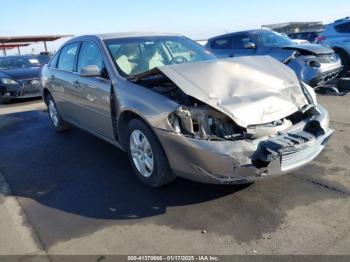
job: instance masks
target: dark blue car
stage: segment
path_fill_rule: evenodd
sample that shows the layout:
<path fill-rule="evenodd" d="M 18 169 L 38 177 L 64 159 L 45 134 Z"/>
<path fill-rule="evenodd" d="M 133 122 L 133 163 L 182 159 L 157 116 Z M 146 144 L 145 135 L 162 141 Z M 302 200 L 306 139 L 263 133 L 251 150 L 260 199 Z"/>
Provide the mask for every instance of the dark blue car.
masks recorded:
<path fill-rule="evenodd" d="M 8 56 L 0 57 L 0 103 L 5 103 L 9 102 L 12 98 L 19 98 L 36 97 L 41 96 L 40 91 L 40 87 L 41 83 L 40 76 L 41 68 L 43 64 L 47 63 L 48 59 L 41 57 L 34 56 L 30 55 L 24 55 L 22 56 Z"/>
<path fill-rule="evenodd" d="M 337 77 L 342 68 L 341 62 L 339 58 L 332 49 L 319 45 L 312 44 L 304 45 L 297 45 L 289 38 L 271 30 L 263 29 L 259 29 L 227 34 L 215 37 L 208 40 L 206 47 L 220 58 L 246 56 L 269 55 L 282 62 L 291 68 L 295 72 L 299 79 L 313 87 L 321 85 Z"/>

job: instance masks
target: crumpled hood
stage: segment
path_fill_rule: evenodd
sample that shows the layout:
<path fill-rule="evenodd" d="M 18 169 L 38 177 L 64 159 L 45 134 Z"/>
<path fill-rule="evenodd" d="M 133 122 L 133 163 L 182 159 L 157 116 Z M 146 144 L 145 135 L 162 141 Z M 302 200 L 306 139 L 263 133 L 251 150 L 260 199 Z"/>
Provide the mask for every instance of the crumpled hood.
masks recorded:
<path fill-rule="evenodd" d="M 314 55 L 327 54 L 335 52 L 330 48 L 321 45 L 315 44 L 308 44 L 300 45 L 294 44 L 296 45 L 291 45 L 283 47 L 282 48 L 282 49 L 295 50 L 302 51 L 306 51 Z"/>
<path fill-rule="evenodd" d="M 297 78 L 294 72 L 286 66 L 269 56 L 256 56 L 252 57 L 242 57 L 198 62 L 164 66 L 158 68 L 161 72 L 171 79 L 175 84 L 187 94 L 207 104 L 231 117 L 239 126 L 246 127 L 252 125 L 264 124 L 281 119 L 294 113 L 300 109 L 308 103 L 304 95 Z"/>

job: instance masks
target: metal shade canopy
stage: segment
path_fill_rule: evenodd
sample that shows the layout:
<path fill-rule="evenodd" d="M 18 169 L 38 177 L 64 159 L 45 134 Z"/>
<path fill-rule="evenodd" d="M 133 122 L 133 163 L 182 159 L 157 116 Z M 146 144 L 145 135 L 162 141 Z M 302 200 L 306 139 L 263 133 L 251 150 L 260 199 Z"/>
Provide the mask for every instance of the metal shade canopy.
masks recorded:
<path fill-rule="evenodd" d="M 46 41 L 54 41 L 64 37 L 70 37 L 73 35 L 37 35 L 35 36 L 1 36 L 0 39 L 0 50 L 3 50 L 4 55 L 6 55 L 6 50 L 17 48 L 19 53 L 20 53 L 20 47 L 27 46 L 33 43 L 38 42 L 44 42 L 45 52 L 49 51 L 47 49 Z"/>

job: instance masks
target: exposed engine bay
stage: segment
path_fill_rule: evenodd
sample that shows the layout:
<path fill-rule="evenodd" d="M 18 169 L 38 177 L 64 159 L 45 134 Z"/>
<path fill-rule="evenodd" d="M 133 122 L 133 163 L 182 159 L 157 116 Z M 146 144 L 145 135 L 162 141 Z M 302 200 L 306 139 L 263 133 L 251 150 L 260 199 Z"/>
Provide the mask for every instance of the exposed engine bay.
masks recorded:
<path fill-rule="evenodd" d="M 156 70 L 134 80 L 137 84 L 150 89 L 180 104 L 176 111 L 171 114 L 168 119 L 175 131 L 185 136 L 198 139 L 214 141 L 233 141 L 245 139 L 252 140 L 267 137 L 272 137 L 282 132 L 287 130 L 297 123 L 308 118 L 312 117 L 314 108 L 310 106 L 286 118 L 264 124 L 255 125 L 251 125 L 245 128 L 238 125 L 229 117 L 208 105 L 191 96 L 187 95 L 166 76 L 160 72 Z"/>

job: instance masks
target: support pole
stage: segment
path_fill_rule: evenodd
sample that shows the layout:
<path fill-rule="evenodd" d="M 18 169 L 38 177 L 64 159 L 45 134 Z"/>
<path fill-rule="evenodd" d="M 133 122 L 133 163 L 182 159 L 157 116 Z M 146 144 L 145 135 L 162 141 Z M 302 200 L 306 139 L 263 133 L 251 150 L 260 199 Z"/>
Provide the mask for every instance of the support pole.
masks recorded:
<path fill-rule="evenodd" d="M 44 42 L 45 52 L 47 52 L 47 45 L 45 40 Z"/>
<path fill-rule="evenodd" d="M 4 56 L 6 56 L 6 50 L 4 46 L 4 43 L 2 43 L 2 48 Z"/>
<path fill-rule="evenodd" d="M 20 48 L 18 45 L 17 47 L 19 55 L 21 55 Z"/>

